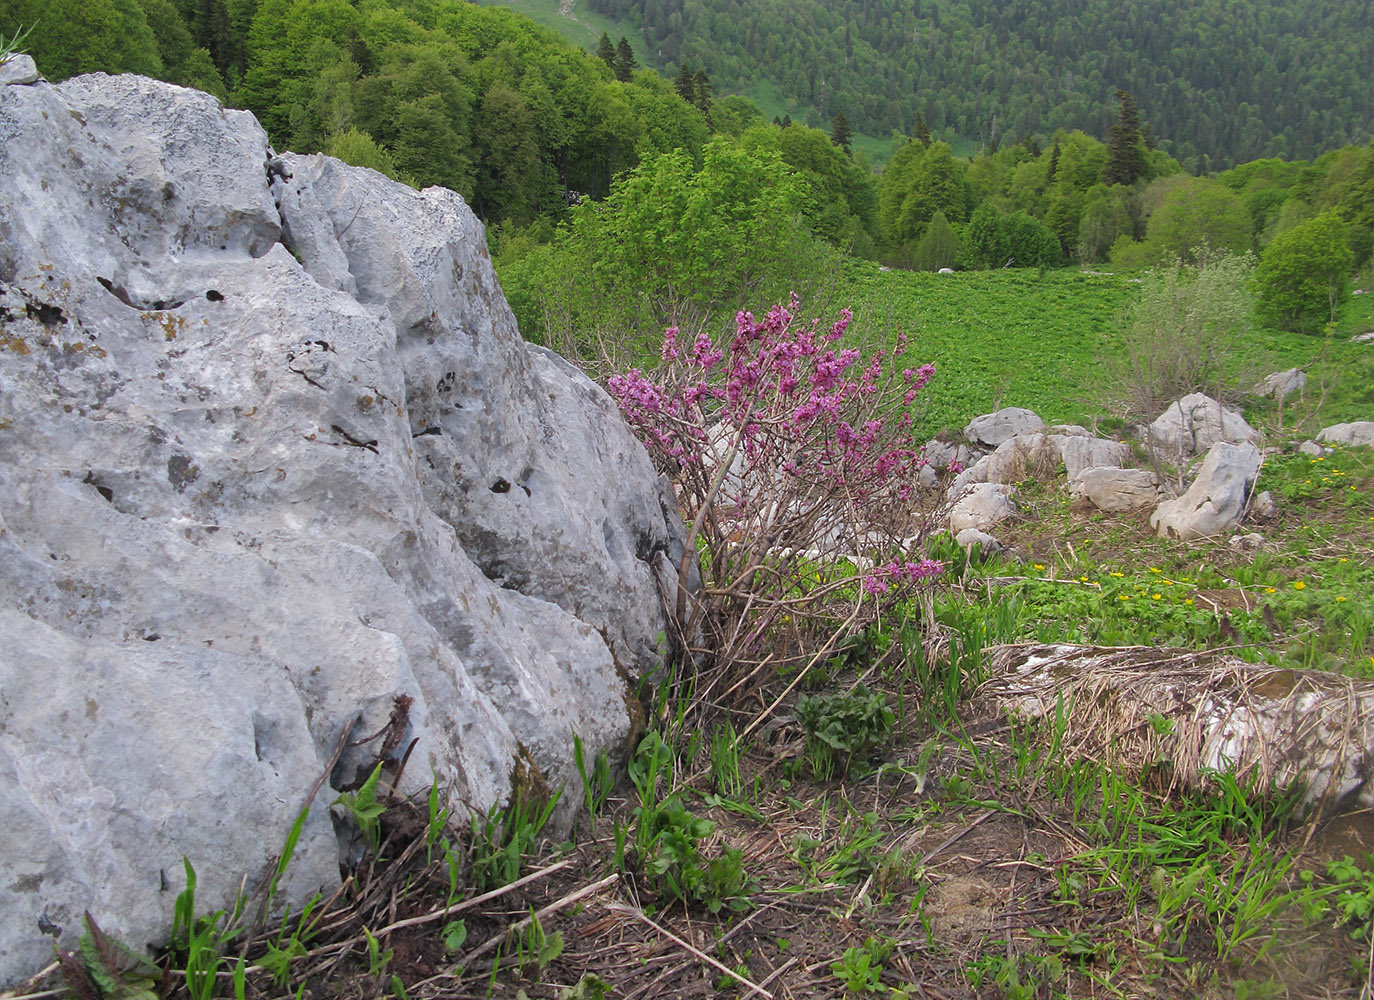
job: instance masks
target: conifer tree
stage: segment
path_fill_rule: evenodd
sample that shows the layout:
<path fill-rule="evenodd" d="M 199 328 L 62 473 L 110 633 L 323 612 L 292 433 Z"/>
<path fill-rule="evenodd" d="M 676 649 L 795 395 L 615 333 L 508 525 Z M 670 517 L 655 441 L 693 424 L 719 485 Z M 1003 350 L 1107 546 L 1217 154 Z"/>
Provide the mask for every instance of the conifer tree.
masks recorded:
<path fill-rule="evenodd" d="M 692 79 L 692 84 L 694 97 L 693 102 L 703 113 L 709 115 L 710 109 L 710 102 L 713 95 L 709 79 L 704 69 L 698 69 Z"/>
<path fill-rule="evenodd" d="M 614 69 L 618 80 L 622 82 L 629 82 L 632 78 L 633 72 L 638 66 L 633 50 L 626 37 L 622 36 L 617 45 Z"/>
<path fill-rule="evenodd" d="M 913 137 L 925 147 L 930 147 L 932 140 L 932 135 L 921 111 L 917 110 L 913 132 Z"/>
<path fill-rule="evenodd" d="M 607 33 L 603 31 L 598 43 L 597 56 L 605 62 L 608 67 L 614 71 L 616 68 L 616 60 L 617 52 Z"/>
<path fill-rule="evenodd" d="M 836 114 L 832 120 L 832 127 L 830 139 L 833 144 L 839 147 L 848 155 L 851 151 L 851 145 L 853 133 L 845 115 L 841 112 Z"/>
<path fill-rule="evenodd" d="M 781 125 L 782 128 L 788 128 L 792 126 L 792 121 L 789 114 L 785 113 L 782 120 Z"/>
<path fill-rule="evenodd" d="M 695 104 L 695 89 L 692 71 L 688 63 L 683 62 L 674 84 L 677 93 L 686 101 L 691 104 Z"/>
<path fill-rule="evenodd" d="M 1107 143 L 1108 159 L 1103 169 L 1102 180 L 1109 185 L 1118 184 L 1131 185 L 1145 172 L 1144 139 L 1140 124 L 1138 108 L 1134 99 L 1128 92 L 1118 89 L 1116 95 L 1119 104 L 1116 120 L 1109 130 Z"/>
<path fill-rule="evenodd" d="M 1057 174 L 1061 151 L 1059 143 L 1057 139 L 1052 149 L 1046 177 L 1047 183 L 1052 182 Z"/>

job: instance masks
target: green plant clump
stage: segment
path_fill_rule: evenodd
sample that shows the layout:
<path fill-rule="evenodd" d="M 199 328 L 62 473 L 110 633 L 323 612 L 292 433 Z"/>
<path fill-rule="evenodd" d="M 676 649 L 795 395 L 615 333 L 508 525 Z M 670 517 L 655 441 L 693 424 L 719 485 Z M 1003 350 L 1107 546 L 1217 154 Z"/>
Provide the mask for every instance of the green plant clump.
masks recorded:
<path fill-rule="evenodd" d="M 892 736 L 895 718 L 882 693 L 872 692 L 861 682 L 849 693 L 828 695 L 801 695 L 795 710 L 796 718 L 808 735 L 808 753 L 813 775 L 818 780 L 826 780 L 835 775 L 843 776 L 848 773 L 854 761 L 861 758 L 870 750 L 887 744 Z"/>

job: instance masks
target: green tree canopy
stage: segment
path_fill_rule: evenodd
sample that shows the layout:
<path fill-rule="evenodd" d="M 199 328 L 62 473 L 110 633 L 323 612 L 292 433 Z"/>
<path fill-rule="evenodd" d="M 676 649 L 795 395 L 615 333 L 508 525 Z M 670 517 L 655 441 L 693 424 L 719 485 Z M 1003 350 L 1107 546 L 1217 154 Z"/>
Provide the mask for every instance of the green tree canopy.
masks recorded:
<path fill-rule="evenodd" d="M 1328 211 L 1276 236 L 1263 253 L 1257 273 L 1257 283 L 1262 315 L 1266 322 L 1284 329 L 1302 332 L 1315 332 L 1332 319 L 1338 306 L 1348 297 L 1353 256 L 1348 246 L 1344 224 L 1335 211 Z"/>

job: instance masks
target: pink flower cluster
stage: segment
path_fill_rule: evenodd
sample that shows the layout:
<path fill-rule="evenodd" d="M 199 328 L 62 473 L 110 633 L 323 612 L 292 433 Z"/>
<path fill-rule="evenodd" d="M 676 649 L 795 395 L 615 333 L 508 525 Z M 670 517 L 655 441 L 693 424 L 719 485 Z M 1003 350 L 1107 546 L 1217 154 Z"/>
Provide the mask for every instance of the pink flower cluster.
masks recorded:
<path fill-rule="evenodd" d="M 866 574 L 863 579 L 863 587 L 867 593 L 875 595 L 884 595 L 894 588 L 903 589 L 910 585 L 938 576 L 943 573 L 945 566 L 940 560 L 924 559 L 918 562 L 895 560 Z"/>
<path fill-rule="evenodd" d="M 910 406 L 935 373 L 934 366 L 900 367 L 908 342 L 900 333 L 892 348 L 876 350 L 866 360 L 858 348 L 840 345 L 854 318 L 848 308 L 830 325 L 799 320 L 796 296 L 757 320 L 748 310 L 737 313 L 734 334 L 718 346 L 703 330 L 687 346 L 677 326 L 665 330 L 659 368 L 651 375 L 637 369 L 610 377 L 606 386 L 661 468 L 679 483 L 679 492 L 718 506 L 712 517 L 724 536 L 766 532 L 778 547 L 806 548 L 814 539 L 788 536 L 787 511 L 805 513 L 795 535 L 828 523 L 820 510 L 834 508 L 829 525 L 843 521 L 863 537 L 884 518 L 884 505 L 907 505 L 921 460 L 910 438 Z M 905 588 L 938 572 L 938 564 L 894 562 L 864 586 L 872 595 Z M 715 497 L 705 483 L 727 455 L 735 456 L 729 478 Z"/>

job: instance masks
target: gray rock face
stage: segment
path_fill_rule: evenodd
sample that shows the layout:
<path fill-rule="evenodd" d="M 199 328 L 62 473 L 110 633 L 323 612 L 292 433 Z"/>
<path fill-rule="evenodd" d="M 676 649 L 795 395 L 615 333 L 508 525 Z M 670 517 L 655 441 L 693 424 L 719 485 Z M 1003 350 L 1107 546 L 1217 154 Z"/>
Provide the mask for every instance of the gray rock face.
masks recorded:
<path fill-rule="evenodd" d="M 1254 390 L 1254 394 L 1281 400 L 1294 393 L 1301 393 L 1305 387 L 1306 381 L 1306 373 L 1299 367 L 1267 375 Z"/>
<path fill-rule="evenodd" d="M 1304 441 L 1297 445 L 1296 450 L 1299 454 L 1305 455 L 1311 457 L 1321 457 L 1330 454 L 1331 450 L 1309 439 Z"/>
<path fill-rule="evenodd" d="M 978 554 L 984 557 L 1002 551 L 1003 547 L 997 539 L 988 533 L 969 526 L 958 532 L 955 538 L 957 544 L 972 556 L 975 545 L 979 550 Z"/>
<path fill-rule="evenodd" d="M 1009 407 L 973 418 L 964 429 L 964 435 L 969 441 L 995 448 L 1014 436 L 1042 432 L 1045 428 L 1044 421 L 1030 409 Z"/>
<path fill-rule="evenodd" d="M 1150 526 L 1162 537 L 1171 535 L 1185 541 L 1216 536 L 1240 523 L 1246 504 L 1262 463 L 1259 449 L 1249 443 L 1235 445 L 1218 441 L 1211 446 L 1193 483 L 1181 497 L 1162 502 L 1151 515 Z"/>
<path fill-rule="evenodd" d="M 1233 443 L 1252 441 L 1258 437 L 1258 432 L 1248 424 L 1238 412 L 1230 409 L 1202 393 L 1193 393 L 1174 402 L 1148 427 L 1147 441 L 1160 451 L 1166 460 L 1179 461 L 1204 452 L 1218 441 Z"/>
<path fill-rule="evenodd" d="M 139 78 L 95 76 L 0 89 L 0 649 L 0 986 L 30 974 L 52 957 L 39 920 L 59 925 L 69 944 L 87 908 L 107 931 L 134 943 L 165 939 L 186 854 L 198 868 L 202 907 L 229 906 L 243 876 L 261 879 L 342 734 L 365 735 L 386 727 L 398 697 L 412 699 L 394 730 L 393 762 L 414 744 L 398 792 L 424 793 L 435 776 L 458 814 L 505 800 L 514 780 L 576 788 L 570 735 L 617 756 L 631 731 L 629 683 L 656 664 L 662 618 L 655 569 L 682 546 L 681 524 L 646 456 L 606 395 L 560 359 L 522 343 L 491 271 L 482 227 L 456 194 L 418 191 L 318 156 L 273 160 L 258 122 L 199 93 Z M 326 803 L 377 756 L 380 742 L 347 750 L 314 804 L 283 889 L 293 903 L 337 881 L 341 848 Z"/>
<path fill-rule="evenodd" d="M 1374 447 L 1374 421 L 1357 421 L 1328 426 L 1320 431 L 1317 436 L 1318 440 L 1330 444 L 1337 444 L 1352 446 Z"/>
<path fill-rule="evenodd" d="M 1073 479 L 1088 468 L 1118 467 L 1127 460 L 1130 454 L 1128 446 L 1124 442 L 1078 435 L 1065 436 L 1055 436 L 1067 478 Z"/>
<path fill-rule="evenodd" d="M 1066 475 L 1071 479 L 1085 468 L 1118 465 L 1130 455 L 1127 446 L 1120 442 L 1077 435 L 1037 433 L 1017 435 L 1004 441 L 991 453 L 980 458 L 956 477 L 949 490 L 950 496 L 956 496 L 968 483 L 985 482 L 999 483 L 1016 482 L 1029 478 L 1045 479 L 1056 475 L 1060 464 L 1064 464 Z"/>
<path fill-rule="evenodd" d="M 948 516 L 949 530 L 957 536 L 967 528 L 983 531 L 1015 515 L 1018 509 L 1012 499 L 1016 489 L 1012 486 L 989 483 L 976 483 L 968 486 L 962 495 L 953 503 Z"/>
<path fill-rule="evenodd" d="M 0 64 L 0 86 L 15 85 L 27 85 L 37 82 L 41 77 L 31 56 L 21 54 L 12 56 Z"/>
<path fill-rule="evenodd" d="M 973 456 L 966 444 L 945 442 L 937 439 L 932 439 L 923 446 L 921 453 L 931 467 L 938 471 L 945 471 L 954 461 L 963 466 L 967 466 Z"/>
<path fill-rule="evenodd" d="M 1111 512 L 1124 512 L 1152 506 L 1159 500 L 1160 492 L 1157 476 L 1149 470 L 1102 467 L 1082 470 L 1077 476 L 1069 480 L 1068 487 L 1072 495 L 1085 498 L 1099 509 Z"/>

